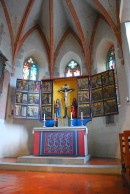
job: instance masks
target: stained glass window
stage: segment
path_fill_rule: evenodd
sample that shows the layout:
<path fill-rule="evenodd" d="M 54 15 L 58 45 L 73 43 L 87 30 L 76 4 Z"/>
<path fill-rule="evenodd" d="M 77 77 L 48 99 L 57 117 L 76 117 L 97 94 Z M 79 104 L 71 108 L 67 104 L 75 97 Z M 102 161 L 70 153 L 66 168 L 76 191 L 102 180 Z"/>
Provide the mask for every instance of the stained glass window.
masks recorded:
<path fill-rule="evenodd" d="M 107 70 L 115 69 L 115 56 L 114 47 L 111 47 L 108 52 L 107 65 Z"/>
<path fill-rule="evenodd" d="M 119 93 L 118 84 L 117 73 L 116 66 L 115 57 L 115 53 L 114 46 L 113 46 L 108 50 L 107 63 L 107 70 L 115 69 L 114 70 L 115 76 L 116 90 L 117 99 L 117 103 L 120 104 Z"/>
<path fill-rule="evenodd" d="M 24 64 L 23 71 L 23 79 L 30 80 L 37 80 L 38 78 L 38 68 L 35 61 L 32 57 L 31 57 L 27 59 Z"/>
<path fill-rule="evenodd" d="M 79 76 L 81 74 L 80 70 L 80 66 L 79 65 L 76 61 L 72 60 L 67 64 L 67 65 L 65 69 L 65 76 L 68 77 L 75 76 Z"/>

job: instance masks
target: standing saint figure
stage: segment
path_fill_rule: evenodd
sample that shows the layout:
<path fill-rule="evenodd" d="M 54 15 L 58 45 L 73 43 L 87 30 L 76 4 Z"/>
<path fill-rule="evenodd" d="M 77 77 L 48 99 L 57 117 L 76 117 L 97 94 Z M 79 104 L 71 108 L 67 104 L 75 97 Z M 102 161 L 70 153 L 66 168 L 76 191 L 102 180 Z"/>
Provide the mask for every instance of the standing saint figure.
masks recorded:
<path fill-rule="evenodd" d="M 73 98 L 72 104 L 71 107 L 72 116 L 73 118 L 77 118 L 77 102 L 76 98 Z"/>
<path fill-rule="evenodd" d="M 69 89 L 67 84 L 64 85 L 62 90 L 58 90 L 58 92 L 60 92 L 64 93 L 64 97 L 65 107 L 65 114 L 64 118 L 68 118 L 67 112 L 68 100 L 68 93 L 72 92 L 73 91 L 75 90 L 73 89 Z"/>
<path fill-rule="evenodd" d="M 60 100 L 58 99 L 56 99 L 56 102 L 54 107 L 56 115 L 56 118 L 60 118 L 61 117 L 60 112 L 61 114 L 61 107 Z"/>

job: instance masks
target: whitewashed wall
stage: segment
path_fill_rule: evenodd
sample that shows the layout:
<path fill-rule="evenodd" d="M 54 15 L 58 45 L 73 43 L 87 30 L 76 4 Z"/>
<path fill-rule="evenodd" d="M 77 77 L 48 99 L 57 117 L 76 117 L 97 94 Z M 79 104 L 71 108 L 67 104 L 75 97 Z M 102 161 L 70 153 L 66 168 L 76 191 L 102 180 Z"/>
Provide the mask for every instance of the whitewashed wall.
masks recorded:
<path fill-rule="evenodd" d="M 12 124 L 0 123 L 0 139 L 1 137 L 0 146 L 0 158 L 5 157 L 13 157 L 23 155 L 27 155 L 29 154 L 28 147 L 28 135 L 26 130 L 23 126 L 17 125 Z"/>

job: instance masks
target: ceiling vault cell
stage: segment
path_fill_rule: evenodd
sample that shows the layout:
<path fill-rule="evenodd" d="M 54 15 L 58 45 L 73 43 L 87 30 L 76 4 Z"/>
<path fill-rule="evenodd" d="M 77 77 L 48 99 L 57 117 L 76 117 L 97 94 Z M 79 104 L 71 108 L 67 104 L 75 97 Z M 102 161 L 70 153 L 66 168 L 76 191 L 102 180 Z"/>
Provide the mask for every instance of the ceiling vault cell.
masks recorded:
<path fill-rule="evenodd" d="M 45 46 L 48 57 L 48 62 L 49 60 L 50 49 L 46 38 L 42 30 L 41 29 L 41 28 L 38 24 L 37 29 L 41 37 L 42 41 Z"/>
<path fill-rule="evenodd" d="M 17 51 L 18 53 L 20 49 L 25 41 L 30 35 L 32 33 L 36 30 L 36 32 L 37 30 L 41 38 L 43 45 L 45 46 L 48 58 L 49 61 L 49 47 L 46 39 L 44 34 L 41 29 L 39 25 L 35 25 L 35 26 L 28 30 L 25 34 L 20 41 Z"/>
<path fill-rule="evenodd" d="M 21 39 L 19 44 L 17 48 L 17 54 L 25 41 L 30 35 L 30 34 L 36 30 L 37 30 L 37 26 L 35 26 L 33 27 L 27 31 Z"/>
<path fill-rule="evenodd" d="M 100 15 L 98 15 L 95 21 L 94 27 L 92 33 L 89 47 L 90 51 L 90 60 L 92 58 L 93 46 L 95 36 L 99 22 L 100 18 Z"/>
<path fill-rule="evenodd" d="M 79 20 L 73 5 L 71 1 L 72 0 L 66 0 L 67 4 L 73 18 L 79 34 L 81 40 L 84 53 L 86 61 L 87 68 L 88 74 L 91 74 L 90 59 L 90 54 L 88 49 L 87 46 L 84 35 L 83 30 L 82 28 Z"/>
<path fill-rule="evenodd" d="M 69 34 L 73 34 L 72 35 L 77 41 L 81 47 L 82 49 L 82 44 L 80 39 L 74 31 L 70 28 L 68 28 L 62 37 L 58 44 L 54 54 L 54 60 L 55 62 L 59 53 L 60 49 L 62 46 L 65 40 Z"/>
<path fill-rule="evenodd" d="M 30 0 L 28 4 L 22 19 L 18 32 L 16 38 L 14 48 L 13 58 L 12 63 L 12 74 L 14 71 L 15 59 L 18 52 L 18 48 L 20 43 L 20 40 L 22 36 L 23 32 L 25 26 L 30 13 L 34 4 L 35 0 Z"/>

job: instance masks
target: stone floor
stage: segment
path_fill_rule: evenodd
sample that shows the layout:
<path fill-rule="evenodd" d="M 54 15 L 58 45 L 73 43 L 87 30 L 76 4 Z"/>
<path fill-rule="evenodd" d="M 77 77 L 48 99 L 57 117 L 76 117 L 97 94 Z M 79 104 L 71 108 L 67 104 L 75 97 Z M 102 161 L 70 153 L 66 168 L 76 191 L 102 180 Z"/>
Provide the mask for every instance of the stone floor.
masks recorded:
<path fill-rule="evenodd" d="M 34 172 L 28 171 L 28 167 L 26 170 L 4 170 L 0 168 L 0 194 L 130 194 L 130 188 L 127 184 L 123 178 L 121 174 L 108 174 L 106 171 L 104 174 L 99 172 L 100 173 L 79 173 L 78 170 L 74 173 L 54 172 Z M 85 165 L 90 166 L 97 166 L 100 170 L 100 167 L 105 166 L 120 166 L 120 161 L 117 159 L 94 158 L 93 158 L 91 160 L 87 161 Z M 16 158 L 2 158 L 0 161 L 0 166 L 3 164 L 13 164 L 14 166 L 18 163 Z"/>
<path fill-rule="evenodd" d="M 120 162 L 118 159 L 114 159 L 96 158 L 92 158 L 84 163 L 82 163 L 81 164 L 78 160 L 81 159 L 81 162 L 82 162 L 82 158 L 81 158 L 78 157 L 77 159 L 72 157 L 66 158 L 68 157 L 62 157 L 62 161 L 61 159 L 60 161 L 58 157 L 44 157 L 46 158 L 39 156 L 41 157 L 29 156 L 22 156 L 24 157 L 16 158 L 6 158 L 0 159 L 0 170 L 13 170 L 26 171 L 53 172 L 70 173 L 74 173 L 91 174 L 112 174 L 121 175 L 121 167 Z M 74 165 L 73 163 L 73 159 L 75 160 Z M 56 161 L 60 162 L 56 164 Z M 45 159 L 45 161 L 42 160 Z M 67 161 L 67 162 L 64 161 L 68 160 Z M 45 162 L 46 160 L 46 164 Z"/>

